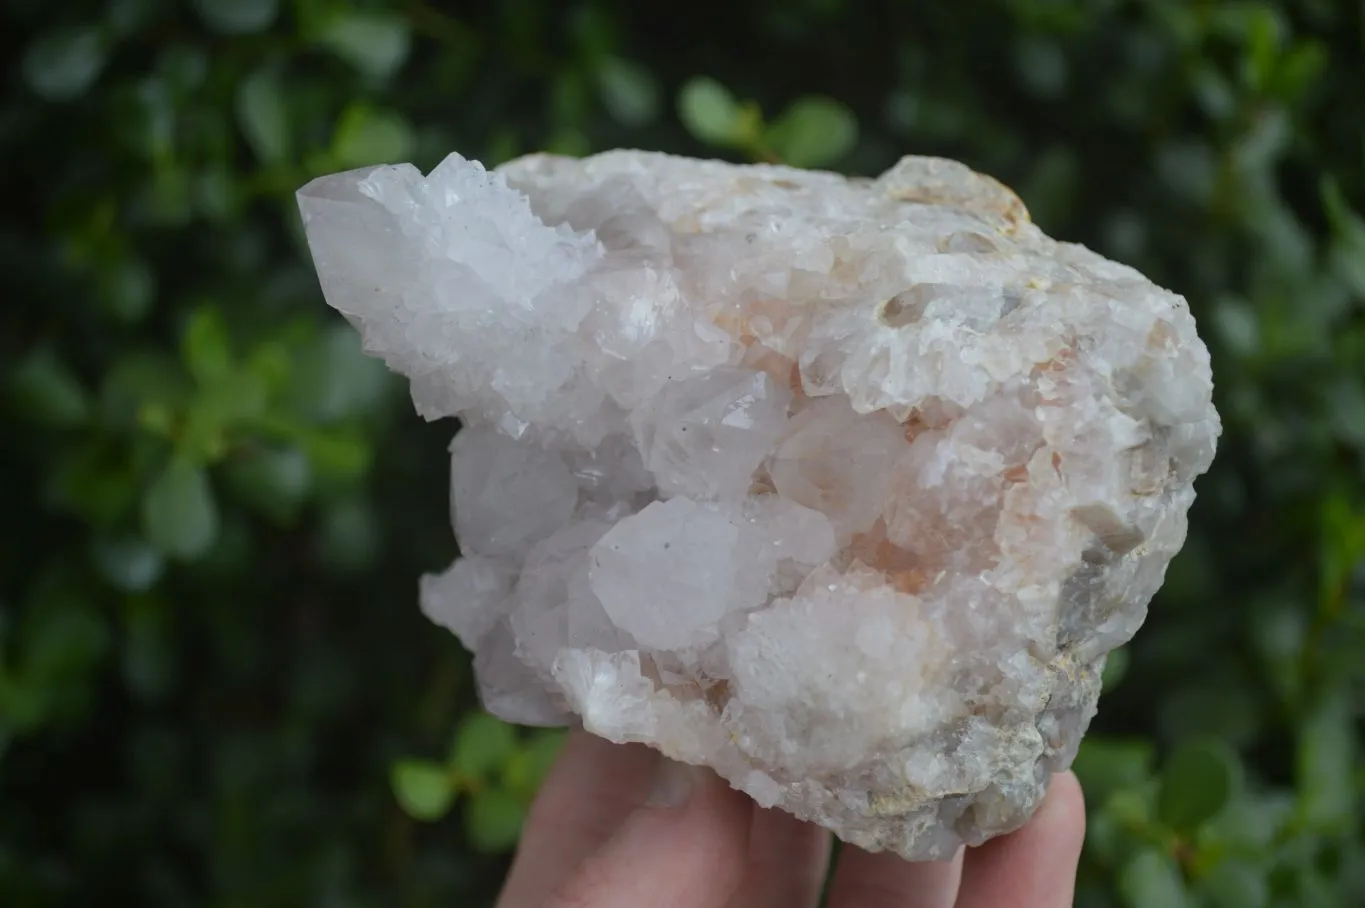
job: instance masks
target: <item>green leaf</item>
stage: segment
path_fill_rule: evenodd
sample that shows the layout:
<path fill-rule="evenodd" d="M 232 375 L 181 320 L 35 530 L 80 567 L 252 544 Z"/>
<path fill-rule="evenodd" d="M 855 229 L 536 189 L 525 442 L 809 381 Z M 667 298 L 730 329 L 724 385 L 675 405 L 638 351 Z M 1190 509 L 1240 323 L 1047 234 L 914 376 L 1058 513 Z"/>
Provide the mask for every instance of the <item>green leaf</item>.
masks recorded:
<path fill-rule="evenodd" d="M 414 134 L 407 120 L 394 111 L 373 107 L 363 104 L 354 104 L 345 111 L 339 120 L 333 140 L 333 154 L 342 166 L 356 168 L 370 165 L 401 162 L 409 157 L 415 142 Z"/>
<path fill-rule="evenodd" d="M 195 207 L 205 220 L 225 225 L 240 211 L 244 194 L 244 184 L 225 168 L 212 165 L 195 175 L 193 186 L 193 201 Z"/>
<path fill-rule="evenodd" d="M 1111 865 L 1131 852 L 1131 837 L 1128 830 L 1116 815 L 1108 810 L 1100 809 L 1089 812 L 1085 833 L 1085 848 L 1087 857 L 1107 865 Z M 1086 799 L 1088 803 L 1093 803 L 1094 799 L 1087 790 Z"/>
<path fill-rule="evenodd" d="M 1182 198 L 1182 202 L 1205 204 L 1212 195 L 1217 184 L 1218 168 L 1217 155 L 1207 142 L 1172 138 L 1156 148 L 1155 161 L 1156 174 L 1165 188 Z"/>
<path fill-rule="evenodd" d="M 203 20 L 211 29 L 224 34 L 245 34 L 263 31 L 275 22 L 278 12 L 278 0 L 193 0 L 193 4 Z"/>
<path fill-rule="evenodd" d="M 178 123 L 182 112 L 177 109 L 177 102 L 165 81 L 149 79 L 136 86 L 127 98 L 125 110 L 118 123 L 118 133 L 122 141 L 134 150 L 149 164 L 163 169 L 174 154 Z"/>
<path fill-rule="evenodd" d="M 521 140 L 515 131 L 506 128 L 502 128 L 493 133 L 489 138 L 482 159 L 489 167 L 495 167 L 518 156 L 522 146 Z"/>
<path fill-rule="evenodd" d="M 160 81 L 176 95 L 182 97 L 188 96 L 202 87 L 209 73 L 210 63 L 208 54 L 203 47 L 193 44 L 176 43 L 169 46 L 162 52 L 158 60 L 157 70 Z"/>
<path fill-rule="evenodd" d="M 79 515 L 94 526 L 107 527 L 121 522 L 129 512 L 135 510 L 141 490 L 139 479 L 124 461 L 112 449 L 111 445 L 87 444 L 66 447 L 51 466 L 45 482 L 46 496 L 58 507 Z"/>
<path fill-rule="evenodd" d="M 771 126 L 767 135 L 768 141 L 783 162 L 792 166 L 804 168 L 827 166 L 844 157 L 856 144 L 858 136 L 858 121 L 846 106 L 830 98 L 814 96 L 797 99 Z"/>
<path fill-rule="evenodd" d="M 1190 76 L 1191 87 L 1197 100 L 1206 113 L 1215 120 L 1226 120 L 1236 112 L 1237 100 L 1226 73 L 1217 66 L 1207 61 L 1193 63 Z"/>
<path fill-rule="evenodd" d="M 1148 826 L 1153 821 L 1155 793 L 1150 786 L 1123 788 L 1114 792 L 1102 805 L 1102 812 L 1126 827 L 1135 828 Z"/>
<path fill-rule="evenodd" d="M 231 344 L 227 329 L 218 310 L 210 306 L 201 306 L 192 313 L 182 336 L 181 350 L 186 369 L 201 383 L 210 383 L 225 376 L 232 368 Z"/>
<path fill-rule="evenodd" d="M 1228 298 L 1219 302 L 1213 312 L 1213 327 L 1231 352 L 1242 357 L 1249 357 L 1257 353 L 1261 345 L 1260 337 L 1261 329 L 1256 309 L 1243 300 L 1235 298 Z"/>
<path fill-rule="evenodd" d="M 251 74 L 239 85 L 236 97 L 236 113 L 240 128 L 256 156 L 267 165 L 282 163 L 290 157 L 291 148 L 290 119 L 284 98 L 283 87 L 276 73 L 271 69 L 261 69 Z"/>
<path fill-rule="evenodd" d="M 517 843 L 525 816 L 524 808 L 510 793 L 498 788 L 486 788 L 474 794 L 466 806 L 465 821 L 466 833 L 474 850 L 487 854 L 495 854 L 508 851 Z"/>
<path fill-rule="evenodd" d="M 1158 709 L 1158 725 L 1166 740 L 1178 741 L 1190 738 L 1216 737 L 1235 746 L 1249 746 L 1261 733 L 1266 719 L 1264 705 L 1252 681 L 1239 667 L 1214 663 L 1185 683 L 1170 687 Z"/>
<path fill-rule="evenodd" d="M 1093 736 L 1083 740 L 1072 767 L 1083 784 L 1088 799 L 1101 804 L 1115 791 L 1140 785 L 1152 777 L 1156 750 L 1150 741 L 1139 739 L 1124 740 Z"/>
<path fill-rule="evenodd" d="M 581 130 L 570 127 L 563 127 L 555 131 L 545 142 L 545 149 L 548 153 L 569 157 L 583 157 L 590 153 L 592 149 L 590 141 Z"/>
<path fill-rule="evenodd" d="M 608 7 L 604 7 L 593 4 L 586 4 L 575 8 L 568 30 L 578 55 L 587 60 L 597 60 L 609 54 L 613 48 L 621 42 L 619 23 L 612 13 L 607 12 Z"/>
<path fill-rule="evenodd" d="M 1274 92 L 1283 102 L 1294 103 L 1315 84 L 1330 60 L 1326 46 L 1312 39 L 1299 42 L 1281 59 L 1274 78 Z"/>
<path fill-rule="evenodd" d="M 60 427 L 76 426 L 85 421 L 90 411 L 89 396 L 76 377 L 51 347 L 43 346 L 32 351 L 20 362 L 9 383 L 10 395 L 18 411 L 33 422 Z"/>
<path fill-rule="evenodd" d="M 1330 253 L 1333 268 L 1357 295 L 1365 298 L 1365 218 L 1352 209 L 1335 179 L 1328 177 L 1323 180 L 1320 191 L 1324 208 L 1332 228 L 1333 240 Z"/>
<path fill-rule="evenodd" d="M 566 736 L 563 731 L 541 731 L 534 734 L 504 765 L 502 779 L 504 786 L 524 803 L 529 805 L 551 767 L 562 751 Z"/>
<path fill-rule="evenodd" d="M 369 468 L 374 453 L 368 437 L 362 434 L 337 430 L 308 432 L 301 440 L 303 447 L 312 465 L 314 471 L 320 478 L 336 482 L 346 482 L 362 476 Z"/>
<path fill-rule="evenodd" d="M 1270 903 L 1270 889 L 1265 866 L 1246 860 L 1227 859 L 1220 862 L 1199 881 L 1197 891 L 1211 908 L 1266 908 Z"/>
<path fill-rule="evenodd" d="M 1240 765 L 1235 754 L 1222 742 L 1214 740 L 1196 740 L 1179 745 L 1162 768 L 1158 801 L 1158 817 L 1167 827 L 1180 832 L 1192 832 L 1224 810 L 1240 784 Z"/>
<path fill-rule="evenodd" d="M 692 78 L 683 88 L 678 99 L 678 112 L 683 125 L 694 137 L 703 142 L 716 145 L 731 145 L 739 141 L 742 122 L 742 111 L 741 106 L 730 91 L 714 79 L 703 77 Z"/>
<path fill-rule="evenodd" d="M 591 85 L 586 71 L 575 67 L 565 69 L 557 73 L 549 89 L 549 117 L 552 124 L 560 129 L 577 129 L 587 120 L 591 107 Z"/>
<path fill-rule="evenodd" d="M 596 71 L 598 86 L 603 104 L 614 119 L 626 126 L 637 127 L 648 124 L 658 115 L 659 91 L 658 86 L 649 70 L 638 64 L 615 57 L 605 57 Z"/>
<path fill-rule="evenodd" d="M 219 528 L 219 518 L 216 503 L 205 471 L 201 467 L 175 457 L 148 488 L 143 498 L 142 519 L 144 533 L 153 546 L 171 557 L 189 559 L 202 555 L 215 541 Z"/>
<path fill-rule="evenodd" d="M 452 748 L 450 762 L 451 766 L 463 779 L 482 780 L 500 768 L 516 749 L 517 741 L 515 729 L 510 725 L 491 715 L 484 713 L 475 713 L 465 718 L 458 727 Z"/>
<path fill-rule="evenodd" d="M 325 423 L 366 415 L 374 410 L 396 383 L 395 377 L 379 359 L 364 355 L 359 334 L 348 326 L 339 325 L 325 331 L 318 340 L 293 356 L 293 377 L 285 391 L 293 408 L 310 420 Z"/>
<path fill-rule="evenodd" d="M 1345 901 L 1339 887 L 1321 870 L 1310 865 L 1301 868 L 1295 881 L 1295 891 L 1291 901 L 1286 903 L 1287 908 L 1340 908 L 1348 904 L 1355 904 L 1355 900 Z"/>
<path fill-rule="evenodd" d="M 416 759 L 399 760 L 391 769 L 391 785 L 397 800 L 404 811 L 412 818 L 428 822 L 437 820 L 445 815 L 453 801 L 456 793 L 445 767 L 432 761 Z"/>
<path fill-rule="evenodd" d="M 104 308 L 114 319 L 127 324 L 135 324 L 147 316 L 152 308 L 156 293 L 156 275 L 142 259 L 130 256 L 118 259 L 101 273 L 100 288 Z"/>
<path fill-rule="evenodd" d="M 1219 815 L 1200 830 L 1200 841 L 1214 843 L 1232 850 L 1243 852 L 1261 852 L 1271 848 L 1293 818 L 1295 807 L 1293 791 L 1282 789 L 1269 792 L 1245 792 L 1237 798 Z"/>
<path fill-rule="evenodd" d="M 360 71 L 372 77 L 379 78 L 390 76 L 399 69 L 407 58 L 411 47 L 411 29 L 406 17 L 390 12 L 343 10 L 326 24 L 319 35 L 319 41 L 336 55 Z"/>
<path fill-rule="evenodd" d="M 1119 871 L 1117 886 L 1127 908 L 1185 908 L 1191 904 L 1185 884 L 1178 866 L 1169 854 L 1153 849 L 1145 849 L 1131 856 Z"/>
<path fill-rule="evenodd" d="M 89 680 L 109 646 L 109 631 L 104 621 L 88 602 L 82 602 L 78 589 L 49 590 L 26 609 L 18 649 L 18 673 L 34 699 L 22 704 L 24 715 L 9 717 L 18 725 L 31 727 L 40 722 L 78 716 L 87 708 L 91 693 Z"/>
<path fill-rule="evenodd" d="M 188 409 L 182 424 L 174 439 L 179 451 L 197 462 L 214 463 L 226 454 L 232 430 L 254 426 L 263 419 L 267 402 L 265 389 L 257 377 L 244 370 L 232 370 L 204 384 Z"/>
<path fill-rule="evenodd" d="M 1016 41 L 1014 48 L 1015 65 L 1024 85 L 1038 97 L 1050 101 L 1057 99 L 1064 93 L 1068 82 L 1068 61 L 1063 46 L 1050 36 L 1024 34 Z"/>
<path fill-rule="evenodd" d="M 1344 375 L 1330 387 L 1324 390 L 1332 423 L 1339 436 L 1360 451 L 1365 453 L 1365 388 L 1353 377 Z"/>
<path fill-rule="evenodd" d="M 153 223 L 168 228 L 182 228 L 190 222 L 193 214 L 193 185 L 189 171 L 177 164 L 166 164 L 155 169 L 151 179 L 145 189 L 148 214 Z"/>
<path fill-rule="evenodd" d="M 139 425 L 149 412 L 156 411 L 168 418 L 170 411 L 183 405 L 188 397 L 187 379 L 174 359 L 161 353 L 133 352 L 120 357 L 106 375 L 100 393 L 100 402 L 103 418 L 116 427 L 122 429 L 131 429 Z"/>
<path fill-rule="evenodd" d="M 292 518 L 311 487 L 311 462 L 300 449 L 292 448 L 268 448 L 252 450 L 231 463 L 228 469 L 228 479 L 241 497 L 279 522 L 285 522 Z"/>
<path fill-rule="evenodd" d="M 266 393 L 273 396 L 286 391 L 290 385 L 296 369 L 294 357 L 298 355 L 297 351 L 282 343 L 272 340 L 257 344 L 251 351 L 245 364 L 245 369 Z"/>
<path fill-rule="evenodd" d="M 1356 742 L 1349 699 L 1345 691 L 1335 691 L 1318 699 L 1300 727 L 1297 748 L 1296 774 L 1302 820 L 1311 827 L 1326 831 L 1340 830 L 1355 816 L 1357 797 L 1354 781 Z"/>
<path fill-rule="evenodd" d="M 1245 12 L 1246 18 L 1244 70 L 1252 85 L 1265 86 L 1269 83 L 1277 63 L 1284 38 L 1288 28 L 1279 12 L 1264 5 L 1248 5 Z"/>
<path fill-rule="evenodd" d="M 115 587 L 126 592 L 143 592 L 151 588 L 160 577 L 164 568 L 163 556 L 143 539 L 132 536 L 98 539 L 93 546 L 94 559 L 102 575 Z"/>
<path fill-rule="evenodd" d="M 1308 636 L 1308 622 L 1303 610 L 1293 601 L 1282 596 L 1265 595 L 1254 601 L 1251 608 L 1250 635 L 1262 664 L 1262 669 L 1281 697 L 1287 700 L 1296 700 L 1300 697 L 1304 680 L 1302 676 L 1303 654 Z"/>
<path fill-rule="evenodd" d="M 101 30 L 91 27 L 77 27 L 62 29 L 41 37 L 29 47 L 22 60 L 22 73 L 25 81 L 35 93 L 49 101 L 67 101 L 82 95 L 94 82 L 105 65 L 108 54 L 107 40 Z"/>

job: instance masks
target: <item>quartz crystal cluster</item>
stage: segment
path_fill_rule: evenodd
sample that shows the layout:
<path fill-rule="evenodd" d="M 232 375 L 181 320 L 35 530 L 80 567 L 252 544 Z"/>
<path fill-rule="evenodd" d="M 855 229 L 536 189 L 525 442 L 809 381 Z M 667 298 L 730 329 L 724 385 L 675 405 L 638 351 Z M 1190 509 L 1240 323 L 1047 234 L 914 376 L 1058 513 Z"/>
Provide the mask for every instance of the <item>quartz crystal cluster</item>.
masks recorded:
<path fill-rule="evenodd" d="M 463 555 L 444 573 L 422 579 L 421 609 L 471 649 L 484 705 L 509 721 L 550 726 L 574 721 L 615 742 L 645 742 L 677 760 L 707 765 L 755 800 L 826 826 L 850 843 L 915 859 L 940 857 L 1021 825 L 1040 801 L 1050 775 L 1068 766 L 1096 706 L 1105 654 L 1133 636 L 1185 535 L 1194 478 L 1210 465 L 1219 431 L 1208 356 L 1185 301 L 1129 268 L 1043 234 L 1008 188 L 951 160 L 909 157 L 875 180 L 617 150 L 583 160 L 537 155 L 488 170 L 455 154 L 426 176 L 411 166 L 386 166 L 322 177 L 298 195 L 325 298 L 362 333 L 366 350 L 408 378 L 420 414 L 461 419 L 453 444 L 452 516 Z"/>

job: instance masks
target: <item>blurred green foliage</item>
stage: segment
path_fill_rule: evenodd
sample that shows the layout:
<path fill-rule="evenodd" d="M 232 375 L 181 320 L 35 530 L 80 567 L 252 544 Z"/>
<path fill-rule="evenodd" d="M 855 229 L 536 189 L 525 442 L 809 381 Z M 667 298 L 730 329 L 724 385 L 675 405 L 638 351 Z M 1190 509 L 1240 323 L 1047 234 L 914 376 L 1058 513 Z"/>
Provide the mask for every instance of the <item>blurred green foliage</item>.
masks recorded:
<path fill-rule="evenodd" d="M 558 739 L 515 732 L 476 711 L 466 656 L 415 609 L 414 579 L 454 554 L 441 500 L 449 426 L 419 424 L 398 385 L 324 309 L 301 242 L 291 191 L 317 173 L 408 158 L 427 168 L 452 148 L 492 163 L 538 148 L 574 155 L 624 145 L 875 173 L 905 152 L 955 156 L 1018 187 L 1044 229 L 1134 265 L 1189 297 L 1211 347 L 1226 433 L 1214 471 L 1201 482 L 1190 535 L 1142 634 L 1109 671 L 1103 709 L 1078 761 L 1092 811 L 1079 903 L 1087 908 L 1311 908 L 1365 904 L 1362 735 L 1365 634 L 1365 9 L 1347 0 L 995 0 L 979 3 L 759 0 L 674 7 L 590 0 L 518 0 L 446 5 L 418 0 L 10 0 L 0 13 L 6 75 L 0 112 L 6 203 L 0 222 L 0 477 L 0 905 L 479 905 L 492 898 L 527 803 Z"/>

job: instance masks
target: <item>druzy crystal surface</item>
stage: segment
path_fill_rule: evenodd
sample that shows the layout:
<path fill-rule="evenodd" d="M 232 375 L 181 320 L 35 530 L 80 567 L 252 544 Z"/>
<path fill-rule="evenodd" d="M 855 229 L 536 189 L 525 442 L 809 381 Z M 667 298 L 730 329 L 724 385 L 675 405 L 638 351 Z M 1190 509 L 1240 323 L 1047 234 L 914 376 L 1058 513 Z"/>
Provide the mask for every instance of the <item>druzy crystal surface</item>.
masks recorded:
<path fill-rule="evenodd" d="M 321 178 L 299 192 L 308 237 L 327 300 L 362 332 L 366 349 L 409 379 L 416 408 L 426 418 L 456 416 L 451 507 L 462 555 L 446 572 L 421 581 L 421 609 L 472 649 L 482 702 L 510 722 L 551 725 L 575 721 L 610 740 L 646 742 L 674 759 L 707 765 L 758 801 L 824 825 L 849 842 L 914 858 L 940 857 L 1021 825 L 1040 801 L 1051 773 L 1067 767 L 1095 710 L 1105 654 L 1133 636 L 1184 537 L 1194 478 L 1209 466 L 1221 426 L 1211 403 L 1210 361 L 1185 301 L 1122 265 L 1043 235 L 1008 188 L 953 161 L 908 157 L 876 180 L 622 151 L 580 160 L 532 155 L 491 171 L 454 155 L 425 177 L 412 166 L 385 166 Z"/>

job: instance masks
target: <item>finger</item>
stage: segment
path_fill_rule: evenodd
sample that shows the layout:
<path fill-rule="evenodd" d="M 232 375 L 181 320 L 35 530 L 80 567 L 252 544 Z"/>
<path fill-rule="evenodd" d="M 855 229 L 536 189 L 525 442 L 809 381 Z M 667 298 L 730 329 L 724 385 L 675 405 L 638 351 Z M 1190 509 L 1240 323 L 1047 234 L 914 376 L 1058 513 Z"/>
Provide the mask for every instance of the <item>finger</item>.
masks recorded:
<path fill-rule="evenodd" d="M 652 793 L 645 805 L 631 814 L 603 846 L 587 858 L 549 898 L 548 908 L 724 908 L 741 884 L 745 868 L 754 804 L 708 771 L 664 759 Z"/>
<path fill-rule="evenodd" d="M 658 752 L 640 745 L 617 745 L 580 730 L 571 732 L 561 753 L 542 786 L 530 810 L 512 867 L 497 908 L 540 908 L 550 894 L 583 860 L 609 839 L 623 820 L 644 801 L 660 758 Z"/>
<path fill-rule="evenodd" d="M 831 885 L 829 908 L 951 908 L 955 903 L 962 871 L 962 853 L 947 861 L 908 862 L 891 853 L 871 853 L 852 847 L 845 847 L 842 852 Z"/>
<path fill-rule="evenodd" d="M 959 908 L 1069 908 L 1073 903 L 1076 873 L 1085 833 L 1085 809 L 1082 791 L 1075 775 L 1070 772 L 1053 777 L 1046 798 L 1032 819 L 1021 829 L 970 851 L 965 864 Z"/>
<path fill-rule="evenodd" d="M 820 827 L 803 822 L 783 811 L 755 808 L 750 831 L 748 861 L 740 887 L 729 903 L 730 908 L 813 908 L 817 904 L 828 865 L 831 843 L 830 835 Z"/>

